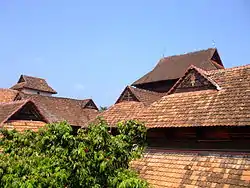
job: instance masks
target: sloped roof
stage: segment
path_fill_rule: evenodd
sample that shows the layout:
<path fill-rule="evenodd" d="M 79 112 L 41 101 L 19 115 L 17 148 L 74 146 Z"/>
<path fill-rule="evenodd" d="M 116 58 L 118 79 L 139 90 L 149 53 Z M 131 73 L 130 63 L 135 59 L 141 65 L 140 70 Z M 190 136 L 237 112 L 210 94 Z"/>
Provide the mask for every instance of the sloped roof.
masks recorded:
<path fill-rule="evenodd" d="M 28 89 L 32 89 L 40 91 L 47 92 L 54 94 L 58 93 L 48 85 L 45 79 L 34 77 L 23 75 L 21 75 L 19 79 L 18 83 L 11 87 L 11 89 L 20 90 L 24 88 Z"/>
<path fill-rule="evenodd" d="M 131 86 L 127 86 L 122 93 L 114 105 L 113 105 L 103 112 L 97 115 L 99 116 L 106 120 L 110 126 L 114 126 L 120 121 L 124 121 L 134 119 L 138 114 L 140 112 L 147 106 L 158 100 L 163 96 L 166 94 L 164 93 L 159 93 L 137 88 Z M 130 101 L 123 100 L 123 96 L 126 92 L 130 92 L 134 97 L 134 100 L 130 100 Z"/>
<path fill-rule="evenodd" d="M 149 105 L 157 100 L 159 100 L 163 95 L 164 97 L 165 93 L 159 93 L 147 90 L 136 88 L 131 86 L 127 86 L 122 93 L 116 102 L 117 103 L 124 101 L 122 99 L 122 98 L 124 94 L 128 91 L 135 96 L 137 102 L 142 102 L 146 105 Z"/>
<path fill-rule="evenodd" d="M 147 151 L 142 159 L 132 162 L 131 166 L 139 172 L 141 177 L 145 179 L 155 188 L 172 187 L 191 187 L 189 188 L 198 187 L 250 187 L 250 158 L 249 154 L 229 153 L 216 153 L 208 152 L 205 156 L 195 152 L 175 152 L 175 151 L 151 149 Z"/>
<path fill-rule="evenodd" d="M 148 108 L 143 110 L 136 118 L 146 123 L 146 127 L 177 127 L 200 126 L 241 126 L 250 125 L 250 65 L 248 65 L 239 67 L 209 71 L 206 72 L 206 76 L 220 86 L 220 90 L 212 89 L 197 91 L 193 91 L 169 94 L 163 97 L 158 101 L 149 106 Z"/>
<path fill-rule="evenodd" d="M 213 48 L 208 48 L 210 49 L 198 51 L 185 54 L 166 57 L 162 58 L 158 63 L 153 69 L 153 70 L 148 73 L 133 83 L 134 86 L 146 83 L 156 82 L 158 81 L 169 80 L 178 79 L 183 76 L 188 67 L 192 66 L 193 65 L 206 71 L 219 69 L 224 68 L 217 51 L 217 49 Z M 214 57 L 216 56 L 216 61 L 215 61 Z M 220 61 L 217 63 L 215 62 Z"/>
<path fill-rule="evenodd" d="M 0 103 L 3 102 L 10 102 L 14 100 L 18 93 L 18 91 L 10 89 L 2 88 L 0 88 Z"/>
<path fill-rule="evenodd" d="M 49 121 L 50 122 L 57 122 L 65 120 L 70 124 L 74 126 L 79 126 L 83 125 L 98 114 L 98 110 L 95 105 L 96 108 L 89 108 L 85 106 L 89 103 L 89 102 L 94 103 L 91 99 L 80 100 L 67 98 L 59 97 L 44 96 L 38 95 L 32 95 L 28 94 L 20 93 L 20 96 L 25 99 L 29 99 L 33 101 L 38 107 Z"/>
<path fill-rule="evenodd" d="M 23 107 L 28 104 L 32 104 L 35 108 L 40 113 L 41 117 L 43 117 L 46 122 L 47 122 L 46 118 L 43 115 L 39 110 L 35 104 L 32 101 L 28 100 L 21 100 L 19 101 L 14 101 L 10 102 L 0 103 L 0 125 L 2 125 L 4 123 L 17 112 Z"/>
<path fill-rule="evenodd" d="M 140 111 L 145 107 L 144 103 L 140 102 L 132 101 L 123 101 L 125 102 L 118 103 L 113 105 L 106 110 L 99 114 L 98 113 L 98 118 L 99 116 L 106 120 L 107 122 L 110 126 L 114 126 L 120 121 L 124 121 L 134 119 L 135 115 L 136 117 Z M 96 117 L 90 121 L 93 122 Z"/>

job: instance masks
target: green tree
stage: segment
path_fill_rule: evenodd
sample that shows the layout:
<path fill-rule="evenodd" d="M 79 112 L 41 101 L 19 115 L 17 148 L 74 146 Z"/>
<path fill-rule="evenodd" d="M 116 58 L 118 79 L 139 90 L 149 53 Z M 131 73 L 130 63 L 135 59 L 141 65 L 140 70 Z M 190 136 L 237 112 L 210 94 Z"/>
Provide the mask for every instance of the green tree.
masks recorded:
<path fill-rule="evenodd" d="M 100 107 L 99 111 L 102 112 L 107 110 L 109 108 L 105 106 L 103 106 L 105 107 L 101 106 Z"/>
<path fill-rule="evenodd" d="M 71 127 L 66 122 L 50 124 L 37 132 L 28 131 L 21 133 L 14 131 L 1 130 L 2 135 L 1 142 L 2 152 L 0 155 L 0 187 L 13 188 L 19 187 L 24 188 L 41 187 L 67 187 L 106 188 L 104 187 L 117 188 L 143 188 L 149 186 L 146 182 L 138 177 L 136 173 L 128 168 L 130 161 L 140 157 L 145 147 L 146 133 L 146 129 L 144 125 L 136 121 L 128 121 L 118 124 L 118 130 L 119 134 L 115 136 L 108 133 L 108 124 L 104 121 L 100 119 L 99 123 L 90 125 L 86 130 L 80 129 L 75 136 Z"/>

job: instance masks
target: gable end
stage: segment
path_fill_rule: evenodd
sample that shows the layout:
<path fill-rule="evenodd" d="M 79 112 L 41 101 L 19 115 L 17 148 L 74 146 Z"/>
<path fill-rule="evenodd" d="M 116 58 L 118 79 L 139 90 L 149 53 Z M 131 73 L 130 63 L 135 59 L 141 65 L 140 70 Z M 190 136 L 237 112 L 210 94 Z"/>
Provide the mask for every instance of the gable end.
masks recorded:
<path fill-rule="evenodd" d="M 196 68 L 193 66 L 191 66 L 183 77 L 178 80 L 176 84 L 172 87 L 168 93 L 168 94 L 184 92 L 195 91 L 206 90 L 211 89 L 215 89 L 219 90 L 220 89 L 218 85 L 212 80 L 202 73 L 202 70 L 200 70 Z"/>
<path fill-rule="evenodd" d="M 134 101 L 139 102 L 138 98 L 134 95 L 130 88 L 127 86 L 120 96 L 116 103 L 119 103 L 125 101 Z"/>

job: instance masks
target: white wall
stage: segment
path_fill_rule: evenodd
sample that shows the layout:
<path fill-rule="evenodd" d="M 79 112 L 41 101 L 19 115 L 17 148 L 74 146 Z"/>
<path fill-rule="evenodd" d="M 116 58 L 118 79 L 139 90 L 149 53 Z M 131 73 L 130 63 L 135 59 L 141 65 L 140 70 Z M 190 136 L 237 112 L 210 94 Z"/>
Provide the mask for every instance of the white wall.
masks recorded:
<path fill-rule="evenodd" d="M 52 96 L 52 94 L 47 92 L 40 91 L 31 89 L 25 89 L 27 88 L 20 90 L 24 93 L 31 94 L 38 94 L 38 91 L 40 95 L 47 96 Z"/>

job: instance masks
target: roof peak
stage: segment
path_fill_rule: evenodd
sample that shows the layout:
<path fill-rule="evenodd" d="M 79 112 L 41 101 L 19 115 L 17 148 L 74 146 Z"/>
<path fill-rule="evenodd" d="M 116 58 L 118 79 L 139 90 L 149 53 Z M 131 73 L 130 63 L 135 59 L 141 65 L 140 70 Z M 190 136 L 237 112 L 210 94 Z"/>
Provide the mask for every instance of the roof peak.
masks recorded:
<path fill-rule="evenodd" d="M 202 52 L 209 51 L 214 51 L 214 52 L 218 49 L 216 48 L 209 48 L 205 49 L 193 51 L 188 52 L 175 55 L 177 54 L 174 55 L 166 56 L 164 56 L 164 57 L 160 59 L 160 61 L 166 59 L 175 57 L 187 55 L 191 55 Z"/>

